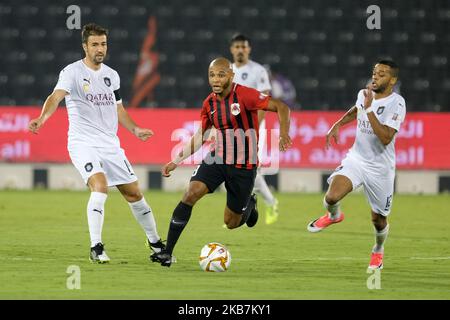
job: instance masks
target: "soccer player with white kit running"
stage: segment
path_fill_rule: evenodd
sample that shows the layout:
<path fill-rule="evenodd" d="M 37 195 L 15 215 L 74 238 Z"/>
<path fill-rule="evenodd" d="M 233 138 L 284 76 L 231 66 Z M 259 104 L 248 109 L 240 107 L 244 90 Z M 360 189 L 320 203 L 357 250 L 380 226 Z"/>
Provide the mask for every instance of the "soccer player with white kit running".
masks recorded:
<path fill-rule="evenodd" d="M 137 178 L 120 144 L 117 134 L 118 122 L 139 139 L 145 141 L 154 134 L 151 130 L 138 127 L 123 107 L 120 95 L 120 78 L 116 71 L 102 63 L 106 56 L 108 30 L 92 23 L 84 26 L 82 32 L 82 45 L 86 55 L 83 59 L 68 65 L 60 72 L 59 79 L 53 92 L 45 101 L 40 117 L 30 121 L 29 128 L 33 133 L 37 132 L 56 110 L 60 102 L 65 98 L 69 118 L 68 147 L 69 154 L 72 161 L 91 191 L 87 207 L 87 217 L 91 243 L 90 260 L 95 263 L 106 263 L 110 260 L 104 249 L 104 245 L 102 241 L 102 232 L 105 212 L 104 208 L 109 186 L 116 186 L 128 203 L 134 216 L 146 233 L 149 245 L 153 252 L 158 252 L 165 247 L 157 232 L 156 225 L 152 211 L 139 189 Z"/>
<path fill-rule="evenodd" d="M 395 138 L 406 116 L 406 107 L 404 98 L 392 90 L 397 81 L 399 70 L 397 64 L 389 60 L 381 60 L 374 66 L 371 85 L 358 93 L 356 104 L 338 121 L 334 124 L 327 134 L 326 139 L 326 146 L 330 147 L 330 139 L 333 138 L 338 144 L 339 131 L 340 127 L 357 119 L 357 125 L 355 142 L 340 165 L 331 175 L 328 180 L 329 188 L 324 199 L 324 205 L 327 210 L 325 215 L 311 222 L 308 226 L 309 232 L 318 232 L 331 225 L 344 220 L 344 215 L 340 209 L 340 201 L 349 193 L 362 185 L 366 196 L 371 208 L 372 221 L 375 229 L 375 244 L 373 248 L 369 265 L 370 269 L 383 269 L 384 246 L 389 230 L 387 218 L 390 213 L 393 199 L 396 159 L 395 161 Z"/>

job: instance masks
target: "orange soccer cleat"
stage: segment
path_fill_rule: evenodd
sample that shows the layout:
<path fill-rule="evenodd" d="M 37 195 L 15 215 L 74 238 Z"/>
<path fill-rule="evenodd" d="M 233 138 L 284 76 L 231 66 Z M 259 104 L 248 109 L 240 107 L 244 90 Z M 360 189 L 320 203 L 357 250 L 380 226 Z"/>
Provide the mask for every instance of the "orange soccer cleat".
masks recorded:
<path fill-rule="evenodd" d="M 370 261 L 368 269 L 383 269 L 383 259 L 384 253 L 376 253 L 372 252 Z"/>
<path fill-rule="evenodd" d="M 329 217 L 329 213 L 327 213 L 319 218 L 309 223 L 307 228 L 310 232 L 314 233 L 319 232 L 331 225 L 337 223 L 338 223 L 344 220 L 344 215 L 341 211 L 340 217 L 336 219 L 332 219 Z"/>

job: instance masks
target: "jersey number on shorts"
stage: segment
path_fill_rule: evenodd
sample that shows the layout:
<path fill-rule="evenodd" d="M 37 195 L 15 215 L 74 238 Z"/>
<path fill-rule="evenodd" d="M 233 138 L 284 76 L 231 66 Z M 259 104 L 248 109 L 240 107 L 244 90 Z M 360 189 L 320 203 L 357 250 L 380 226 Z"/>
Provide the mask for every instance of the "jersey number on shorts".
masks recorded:
<path fill-rule="evenodd" d="M 385 210 L 389 210 L 391 206 L 392 202 L 392 199 L 393 195 L 389 195 L 391 196 L 387 197 L 386 206 L 385 205 Z"/>
<path fill-rule="evenodd" d="M 199 164 L 194 171 L 193 170 L 192 176 L 195 176 L 197 173 L 200 166 Z"/>

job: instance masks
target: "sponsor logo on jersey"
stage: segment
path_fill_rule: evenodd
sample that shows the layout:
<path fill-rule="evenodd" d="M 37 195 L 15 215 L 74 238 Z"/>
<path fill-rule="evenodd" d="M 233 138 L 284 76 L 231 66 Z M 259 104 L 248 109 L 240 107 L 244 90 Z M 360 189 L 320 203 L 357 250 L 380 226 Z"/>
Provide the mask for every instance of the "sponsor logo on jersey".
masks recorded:
<path fill-rule="evenodd" d="M 370 121 L 366 120 L 357 119 L 358 125 L 358 129 L 359 127 L 360 132 L 368 134 L 374 134 L 372 128 L 370 124 Z"/>
<path fill-rule="evenodd" d="M 103 106 L 114 105 L 115 103 L 114 93 L 106 93 L 92 94 L 88 93 L 90 94 L 86 94 L 86 99 L 90 102 L 94 104 L 96 106 Z"/>

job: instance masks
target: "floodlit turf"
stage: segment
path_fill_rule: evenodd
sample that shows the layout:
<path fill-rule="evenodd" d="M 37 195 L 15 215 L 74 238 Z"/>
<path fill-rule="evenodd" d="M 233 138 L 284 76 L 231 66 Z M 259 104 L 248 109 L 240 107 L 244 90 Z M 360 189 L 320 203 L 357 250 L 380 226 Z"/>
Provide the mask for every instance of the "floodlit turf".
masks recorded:
<path fill-rule="evenodd" d="M 306 226 L 308 222 L 322 213 L 322 195 L 288 194 L 277 195 L 280 202 L 280 219 L 275 225 L 267 226 L 262 218 L 253 230 L 246 227 L 230 231 L 222 227 L 225 193 L 206 196 L 195 208 L 192 217 L 175 250 L 178 262 L 169 269 L 148 261 L 149 251 L 144 245 L 144 235 L 121 196 L 115 192 L 110 193 L 106 207 L 103 239 L 112 262 L 108 265 L 93 265 L 88 261 L 89 243 L 85 209 L 89 192 L 49 191 L 0 191 L 0 298 L 7 299 L 251 299 L 450 299 L 450 196 L 396 196 L 394 200 L 390 234 L 386 245 L 385 268 L 381 274 L 381 290 L 369 290 L 366 283 L 369 276 L 366 272 L 370 250 L 374 241 L 368 206 L 362 195 L 354 194 L 344 200 L 342 207 L 347 216 L 344 222 L 318 234 L 307 233 Z M 199 268 L 198 257 L 203 244 L 215 241 L 227 245 L 232 255 L 231 269 L 224 273 L 205 273 Z M 154 211 L 161 236 L 165 240 L 170 216 L 182 194 L 176 193 L 148 192 L 146 196 Z M 66 288 L 67 268 L 72 265 L 80 266 L 81 274 L 81 290 L 70 290 Z M 263 219 L 264 205 L 260 198 L 260 215 Z"/>

